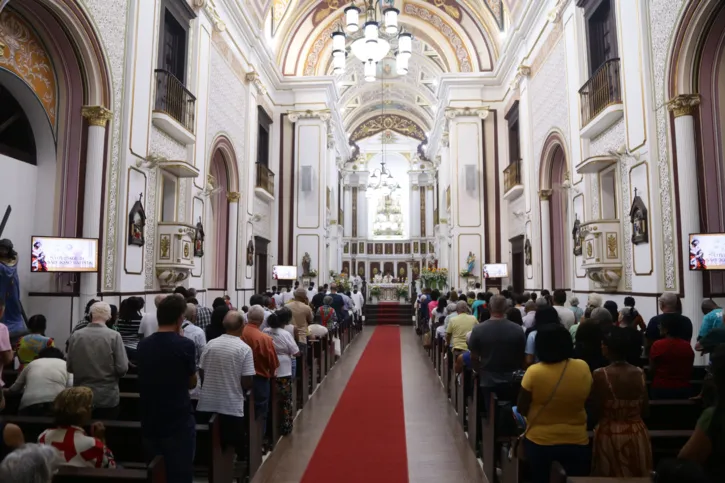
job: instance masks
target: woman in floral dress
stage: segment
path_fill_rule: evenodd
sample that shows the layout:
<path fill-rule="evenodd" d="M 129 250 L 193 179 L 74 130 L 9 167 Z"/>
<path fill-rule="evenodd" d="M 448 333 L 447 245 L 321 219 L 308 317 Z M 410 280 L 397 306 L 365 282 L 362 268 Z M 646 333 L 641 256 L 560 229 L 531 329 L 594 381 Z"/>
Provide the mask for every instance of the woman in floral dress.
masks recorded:
<path fill-rule="evenodd" d="M 331 306 L 333 300 L 331 296 L 325 296 L 323 300 L 323 306 L 319 307 L 316 314 L 315 314 L 319 324 L 331 331 L 335 329 L 337 325 L 337 316 L 335 310 Z"/>
<path fill-rule="evenodd" d="M 595 370 L 593 374 L 592 409 L 599 422 L 594 431 L 592 467 L 592 476 L 605 477 L 648 477 L 652 469 L 652 453 L 648 430 L 641 417 L 647 410 L 649 405 L 644 373 L 641 369 L 625 362 L 631 341 L 624 328 L 612 327 L 610 334 L 603 340 L 603 354 L 612 363 L 608 366 Z"/>

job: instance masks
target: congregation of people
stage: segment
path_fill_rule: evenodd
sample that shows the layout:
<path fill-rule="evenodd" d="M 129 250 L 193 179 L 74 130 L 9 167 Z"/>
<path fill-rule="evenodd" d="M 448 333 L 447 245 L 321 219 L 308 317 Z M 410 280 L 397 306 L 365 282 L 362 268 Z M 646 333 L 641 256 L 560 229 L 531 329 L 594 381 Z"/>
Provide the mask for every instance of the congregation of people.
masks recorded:
<path fill-rule="evenodd" d="M 565 290 L 519 293 L 507 289 L 496 295 L 479 289 L 467 292 L 424 289 L 415 302 L 417 330 L 426 348 L 439 347 L 445 352 L 443 364 L 461 380 L 475 374 L 478 382 L 478 400 L 487 405 L 493 393 L 501 401 L 506 401 L 516 428 L 512 452 L 524 458 L 534 483 L 547 483 L 554 463 L 560 464 L 568 476 L 619 477 L 649 477 L 655 469 L 659 481 L 710 483 L 725 481 L 725 329 L 722 309 L 711 298 L 702 301 L 703 325 L 693 340 L 693 322 L 683 312 L 678 294 L 667 292 L 658 297 L 659 314 L 651 314 L 647 324 L 633 297 L 625 297 L 624 308 L 596 293 L 591 293 L 582 307 L 576 295 L 568 299 Z M 670 459 L 662 458 L 655 467 L 651 438 L 645 421 L 651 400 L 681 400 L 703 407 L 689 440 Z M 695 350 L 710 358 L 702 389 L 692 387 Z"/>
<path fill-rule="evenodd" d="M 338 329 L 360 321 L 364 299 L 356 286 L 353 293 L 342 293 L 335 284 L 304 288 L 297 285 L 290 289 L 276 287 L 251 297 L 249 305 L 236 309 L 228 296 L 216 298 L 210 308 L 199 303 L 196 290 L 179 287 L 171 294 L 158 294 L 151 309 L 145 306 L 143 297 L 130 297 L 120 302 L 120 309 L 103 301 L 92 300 L 86 305 L 84 317 L 73 328 L 64 351 L 45 335 L 46 318 L 38 314 L 27 320 L 28 333 L 11 341 L 7 328 L 0 322 L 0 370 L 17 368 L 16 381 L 0 390 L 0 412 L 11 399 L 20 399 L 15 406 L 18 416 L 51 417 L 53 422 L 36 441 L 26 441 L 21 427 L 0 417 L 0 481 L 50 482 L 54 469 L 61 465 L 91 468 L 117 468 L 112 447 L 106 445 L 104 421 L 118 420 L 122 409 L 119 382 L 129 371 L 137 374 L 143 450 L 147 463 L 162 455 L 168 482 L 193 482 L 197 422 L 216 415 L 219 420 L 221 446 L 233 448 L 239 461 L 243 458 L 248 440 L 245 431 L 245 400 L 251 391 L 255 417 L 262 429 L 262 455 L 276 444 L 267 428 L 273 383 L 280 415 L 277 434 L 285 436 L 291 433 L 296 414 L 292 388 L 300 358 L 307 354 L 308 341 L 335 335 Z"/>

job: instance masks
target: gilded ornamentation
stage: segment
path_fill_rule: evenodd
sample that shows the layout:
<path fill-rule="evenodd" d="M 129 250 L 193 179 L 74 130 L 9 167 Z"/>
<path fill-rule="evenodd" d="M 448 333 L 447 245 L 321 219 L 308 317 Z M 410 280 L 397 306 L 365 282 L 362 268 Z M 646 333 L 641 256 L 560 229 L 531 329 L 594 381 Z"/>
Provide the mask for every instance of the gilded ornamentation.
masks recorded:
<path fill-rule="evenodd" d="M 13 12 L 5 10 L 0 15 L 0 66 L 5 68 L 17 75 L 28 84 L 39 99 L 52 125 L 55 126 L 57 113 L 56 108 L 58 94 L 54 68 L 49 55 L 43 45 L 23 18 Z"/>
<path fill-rule="evenodd" d="M 483 0 L 482 2 L 487 8 L 490 12 L 494 19 L 498 27 L 501 31 L 505 28 L 504 19 L 504 11 L 503 0 Z"/>
<path fill-rule="evenodd" d="M 411 4 L 405 4 L 404 9 L 405 14 L 415 17 L 428 23 L 434 28 L 442 33 L 447 39 L 451 47 L 455 52 L 459 72 L 473 72 L 474 70 L 471 56 L 465 46 L 463 41 L 453 28 L 434 12 L 426 8 Z"/>
<path fill-rule="evenodd" d="M 294 123 L 303 118 L 308 119 L 318 118 L 326 123 L 331 117 L 331 113 L 329 109 L 325 109 L 323 110 L 319 110 L 293 111 L 289 111 L 288 114 L 289 120 Z"/>
<path fill-rule="evenodd" d="M 168 235 L 162 235 L 160 239 L 160 245 L 161 253 L 160 258 L 163 259 L 170 259 L 169 248 L 170 250 L 170 236 Z"/>
<path fill-rule="evenodd" d="M 356 142 L 388 130 L 422 141 L 426 139 L 425 133 L 417 124 L 410 120 L 401 116 L 393 114 L 386 114 L 373 117 L 358 126 L 353 132 L 350 138 L 350 142 Z"/>
<path fill-rule="evenodd" d="M 586 248 L 587 257 L 590 258 L 593 256 L 593 245 L 591 241 L 587 241 Z"/>
<path fill-rule="evenodd" d="M 617 258 L 617 238 L 615 234 L 609 233 L 607 236 L 607 258 Z"/>
<path fill-rule="evenodd" d="M 673 113 L 675 117 L 688 116 L 692 116 L 695 110 L 700 104 L 701 100 L 699 94 L 683 94 L 674 98 L 667 103 L 667 109 Z"/>
<path fill-rule="evenodd" d="M 548 201 L 550 198 L 552 194 L 552 190 L 548 189 L 546 190 L 540 190 L 539 192 L 539 196 L 540 200 L 544 201 Z"/>
<path fill-rule="evenodd" d="M 292 2 L 289 0 L 274 0 L 272 7 L 272 36 L 276 35 L 277 30 L 281 24 L 281 22 L 289 7 Z"/>
<path fill-rule="evenodd" d="M 100 106 L 84 106 L 82 109 L 82 116 L 89 121 L 90 126 L 96 126 L 105 127 L 108 121 L 113 118 L 113 113 L 109 110 L 104 107 Z"/>
<path fill-rule="evenodd" d="M 190 255 L 190 246 L 188 243 L 184 243 L 183 253 L 185 259 L 188 259 Z"/>
<path fill-rule="evenodd" d="M 228 192 L 226 196 L 227 196 L 227 200 L 231 203 L 234 203 L 239 201 L 241 196 L 239 192 Z"/>
<path fill-rule="evenodd" d="M 477 116 L 481 119 L 486 119 L 489 113 L 489 107 L 477 107 L 473 108 L 469 107 L 457 108 L 452 107 L 450 108 L 446 108 L 445 113 L 445 117 L 450 120 L 459 117 Z"/>
<path fill-rule="evenodd" d="M 453 18 L 457 21 L 461 21 L 461 12 L 459 7 L 456 1 L 452 0 L 433 0 L 433 4 L 440 9 Z"/>

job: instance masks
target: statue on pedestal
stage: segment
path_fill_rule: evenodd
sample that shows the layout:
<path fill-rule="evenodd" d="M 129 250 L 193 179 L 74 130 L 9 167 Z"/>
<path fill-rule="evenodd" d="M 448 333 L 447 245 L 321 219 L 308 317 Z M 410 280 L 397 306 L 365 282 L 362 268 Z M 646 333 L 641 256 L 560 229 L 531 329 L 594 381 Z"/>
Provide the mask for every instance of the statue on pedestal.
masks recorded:
<path fill-rule="evenodd" d="M 311 263 L 311 258 L 308 252 L 305 252 L 302 261 L 303 276 L 308 276 L 310 271 Z"/>
<path fill-rule="evenodd" d="M 466 261 L 467 261 L 467 271 L 473 276 L 476 257 L 475 256 L 472 252 L 469 252 L 469 254 Z"/>

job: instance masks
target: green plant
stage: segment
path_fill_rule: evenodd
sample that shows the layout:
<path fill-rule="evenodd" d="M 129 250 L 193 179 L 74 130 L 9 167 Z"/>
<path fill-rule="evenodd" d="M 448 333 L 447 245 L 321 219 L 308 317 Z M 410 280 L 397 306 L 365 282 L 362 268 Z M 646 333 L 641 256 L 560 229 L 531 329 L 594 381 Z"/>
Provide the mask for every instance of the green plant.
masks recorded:
<path fill-rule="evenodd" d="M 409 291 L 407 286 L 406 285 L 402 285 L 396 289 L 396 291 L 398 298 L 403 298 L 407 300 L 409 296 Z"/>
<path fill-rule="evenodd" d="M 380 287 L 376 286 L 373 286 L 370 291 L 370 296 L 373 297 L 379 297 L 381 293 L 381 291 Z"/>

